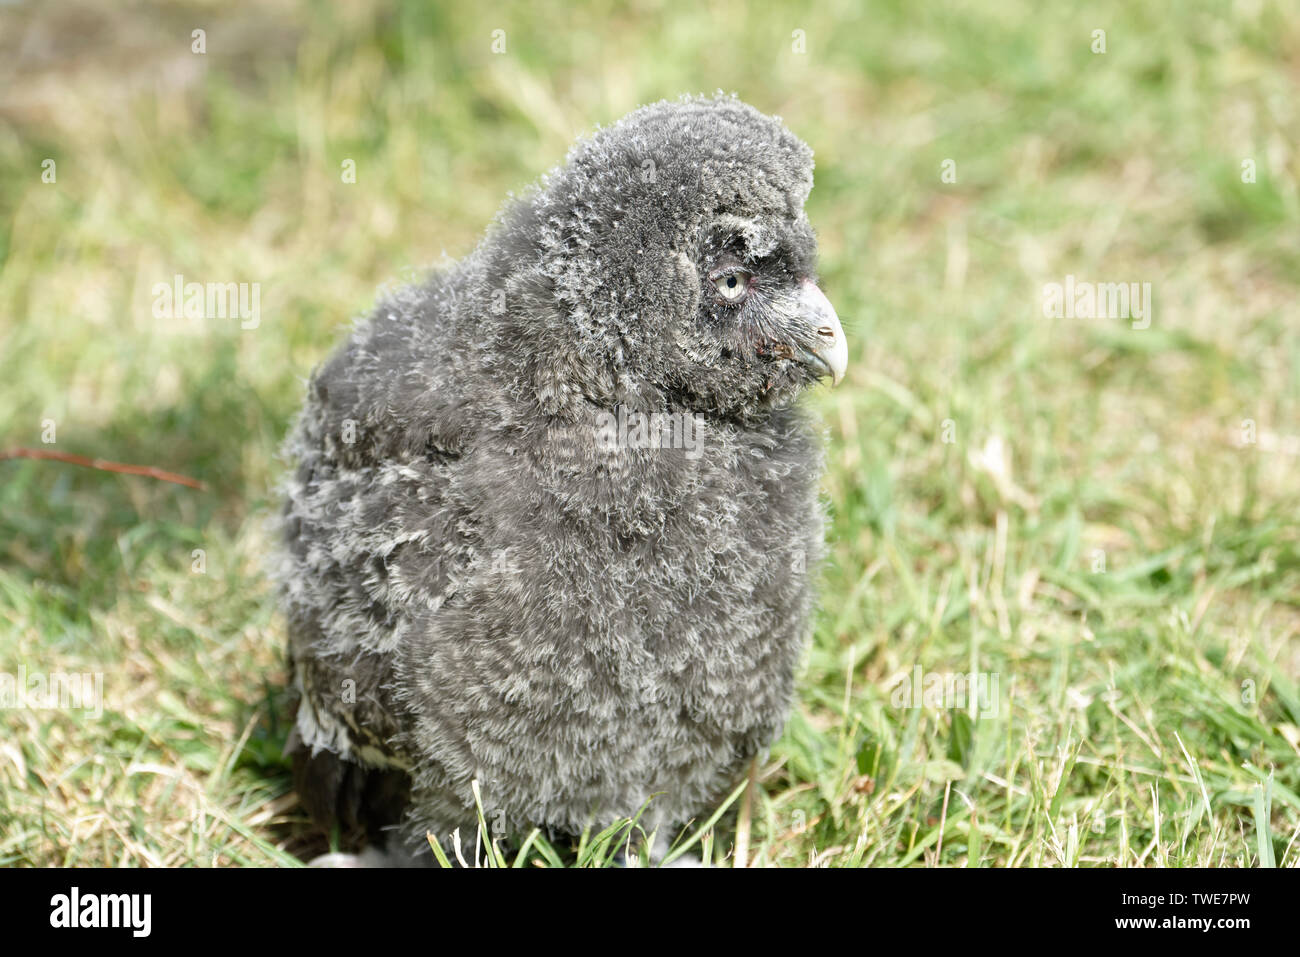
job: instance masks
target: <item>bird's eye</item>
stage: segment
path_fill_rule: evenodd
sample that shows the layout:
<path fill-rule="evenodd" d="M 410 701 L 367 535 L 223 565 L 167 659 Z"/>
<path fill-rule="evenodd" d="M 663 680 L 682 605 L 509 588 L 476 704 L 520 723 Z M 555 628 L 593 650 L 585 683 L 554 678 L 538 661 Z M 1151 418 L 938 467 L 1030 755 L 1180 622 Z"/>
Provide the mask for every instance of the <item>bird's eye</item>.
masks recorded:
<path fill-rule="evenodd" d="M 747 293 L 750 283 L 750 274 L 737 270 L 718 277 L 714 281 L 715 287 L 722 298 L 730 302 L 739 301 Z"/>

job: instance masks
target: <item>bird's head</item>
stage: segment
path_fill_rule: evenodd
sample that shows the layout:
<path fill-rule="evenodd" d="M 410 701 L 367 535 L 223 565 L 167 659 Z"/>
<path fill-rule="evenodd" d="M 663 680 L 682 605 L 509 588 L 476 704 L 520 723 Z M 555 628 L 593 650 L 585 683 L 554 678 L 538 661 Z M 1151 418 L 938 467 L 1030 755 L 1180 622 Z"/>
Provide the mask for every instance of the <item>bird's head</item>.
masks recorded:
<path fill-rule="evenodd" d="M 568 382 L 594 401 L 682 407 L 707 413 L 744 414 L 789 403 L 803 388 L 820 379 L 839 382 L 846 369 L 847 348 L 840 320 L 816 282 L 816 240 L 803 208 L 812 185 L 813 153 L 778 121 L 729 96 L 661 102 L 641 109 L 574 146 L 565 165 L 550 175 L 513 221 L 514 231 L 534 233 L 539 263 L 532 275 L 542 277 L 553 322 L 537 345 Z"/>

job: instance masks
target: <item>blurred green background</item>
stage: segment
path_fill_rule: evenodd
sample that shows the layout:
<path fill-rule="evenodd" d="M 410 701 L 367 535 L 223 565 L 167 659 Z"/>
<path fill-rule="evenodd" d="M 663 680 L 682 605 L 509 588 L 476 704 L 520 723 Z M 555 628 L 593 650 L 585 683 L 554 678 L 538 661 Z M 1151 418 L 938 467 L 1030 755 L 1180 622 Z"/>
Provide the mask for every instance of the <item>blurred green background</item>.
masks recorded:
<path fill-rule="evenodd" d="M 28 709 L 0 710 L 0 864 L 286 864 L 313 850 L 284 768 L 283 630 L 264 571 L 280 444 L 308 374 L 385 284 L 471 249 L 502 200 L 562 160 L 572 139 L 650 100 L 722 88 L 785 120 L 818 157 L 809 214 L 821 237 L 823 283 L 851 337 L 848 381 L 809 397 L 828 427 L 832 562 L 796 708 L 754 795 L 748 859 L 782 865 L 1295 865 L 1300 858 L 1300 329 L 1296 305 L 1300 274 L 1300 9 L 1290 2 L 1093 3 L 1074 11 L 1032 2 L 677 4 L 84 3 L 0 5 L 0 449 L 23 445 L 155 466 L 203 479 L 206 492 L 52 462 L 0 461 L 0 670 L 104 672 L 104 716 Z M 1152 283 L 1155 317 L 1147 330 L 1116 319 L 1044 319 L 1043 287 L 1066 279 Z M 261 323 L 154 318 L 151 288 L 179 273 L 189 281 L 259 283 Z M 893 706 L 890 680 L 918 665 L 933 673 L 979 671 L 1001 677 L 998 714 Z M 707 852 L 721 861 L 734 849 L 735 806 L 707 831 Z"/>

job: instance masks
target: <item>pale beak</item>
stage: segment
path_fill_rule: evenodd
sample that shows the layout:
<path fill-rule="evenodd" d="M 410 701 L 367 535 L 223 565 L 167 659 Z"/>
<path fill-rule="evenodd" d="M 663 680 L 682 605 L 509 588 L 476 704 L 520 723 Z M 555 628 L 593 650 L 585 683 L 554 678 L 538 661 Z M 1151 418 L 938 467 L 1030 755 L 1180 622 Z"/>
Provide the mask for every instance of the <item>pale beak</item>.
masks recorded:
<path fill-rule="evenodd" d="M 841 381 L 847 368 L 848 353 L 846 339 L 835 309 L 823 293 L 812 281 L 806 279 L 801 281 L 798 295 L 798 315 L 807 326 L 811 344 L 799 346 L 796 358 L 819 375 L 830 375 L 833 386 Z"/>

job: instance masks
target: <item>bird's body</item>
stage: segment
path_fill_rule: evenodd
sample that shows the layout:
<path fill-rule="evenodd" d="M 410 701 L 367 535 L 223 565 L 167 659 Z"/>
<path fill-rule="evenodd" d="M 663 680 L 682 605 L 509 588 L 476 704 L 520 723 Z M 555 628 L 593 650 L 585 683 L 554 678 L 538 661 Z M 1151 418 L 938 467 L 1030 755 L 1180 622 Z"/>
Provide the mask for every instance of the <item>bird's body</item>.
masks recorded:
<path fill-rule="evenodd" d="M 280 570 L 299 705 L 294 739 L 299 793 L 316 818 L 379 829 L 399 825 L 410 841 L 474 827 L 474 780 L 493 829 L 572 833 L 642 811 L 650 826 L 678 826 L 710 807 L 778 733 L 790 703 L 794 669 L 810 627 L 814 573 L 822 550 L 819 440 L 794 399 L 821 368 L 842 373 L 842 334 L 831 310 L 838 357 L 808 337 L 792 303 L 822 308 L 810 280 L 812 239 L 801 209 L 811 183 L 811 155 L 783 126 L 734 100 L 717 97 L 647 107 L 574 149 L 566 166 L 505 211 L 482 245 L 457 265 L 389 295 L 312 379 L 307 403 L 287 447 L 298 465 L 287 485 L 284 558 Z M 732 302 L 736 274 L 743 277 L 745 298 Z"/>

